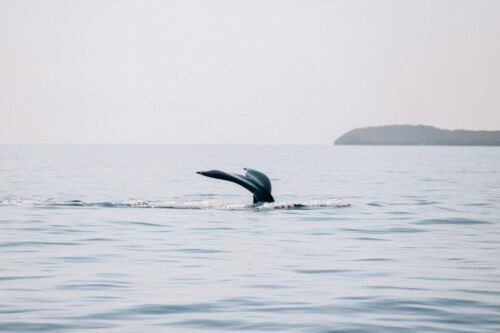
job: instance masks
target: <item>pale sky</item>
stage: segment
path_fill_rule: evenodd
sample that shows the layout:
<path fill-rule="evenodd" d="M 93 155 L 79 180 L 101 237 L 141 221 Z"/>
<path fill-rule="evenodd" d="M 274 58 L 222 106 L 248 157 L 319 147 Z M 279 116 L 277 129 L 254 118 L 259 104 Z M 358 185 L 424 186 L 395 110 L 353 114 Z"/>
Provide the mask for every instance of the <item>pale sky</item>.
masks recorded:
<path fill-rule="evenodd" d="M 339 136 L 352 128 L 388 124 L 426 124 L 451 129 L 459 128 L 500 130 L 500 1 L 459 0 L 369 1 L 267 1 L 188 1 L 31 0 L 0 0 L 0 143 L 59 143 L 262 144 L 331 144 Z"/>

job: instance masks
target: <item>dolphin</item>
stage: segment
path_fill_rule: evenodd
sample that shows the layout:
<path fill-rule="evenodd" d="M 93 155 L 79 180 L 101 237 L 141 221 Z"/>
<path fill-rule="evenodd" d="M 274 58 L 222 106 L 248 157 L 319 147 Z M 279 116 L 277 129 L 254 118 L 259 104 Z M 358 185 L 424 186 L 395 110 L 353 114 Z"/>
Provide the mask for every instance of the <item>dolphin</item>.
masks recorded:
<path fill-rule="evenodd" d="M 268 202 L 273 202 L 275 201 L 271 193 L 271 180 L 263 173 L 254 169 L 244 168 L 246 174 L 244 175 L 224 172 L 224 171 L 215 170 L 205 171 L 198 171 L 197 173 L 204 176 L 229 181 L 237 184 L 252 192 L 254 204 Z"/>

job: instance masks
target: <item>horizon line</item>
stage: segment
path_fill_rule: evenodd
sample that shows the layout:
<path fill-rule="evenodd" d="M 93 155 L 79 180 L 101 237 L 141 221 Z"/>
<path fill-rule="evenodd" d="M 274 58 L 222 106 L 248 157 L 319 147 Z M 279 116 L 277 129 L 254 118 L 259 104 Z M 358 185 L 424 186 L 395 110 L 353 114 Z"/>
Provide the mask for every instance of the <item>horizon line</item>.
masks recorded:
<path fill-rule="evenodd" d="M 301 144 L 297 143 L 129 143 L 125 142 L 125 143 L 118 142 L 114 143 L 98 142 L 91 142 L 87 143 L 83 142 L 64 142 L 50 143 L 46 142 L 32 143 L 4 143 L 0 142 L 0 145 L 153 145 L 176 146 L 241 146 L 334 146 L 334 142 L 329 144 L 323 143 L 305 143 Z"/>

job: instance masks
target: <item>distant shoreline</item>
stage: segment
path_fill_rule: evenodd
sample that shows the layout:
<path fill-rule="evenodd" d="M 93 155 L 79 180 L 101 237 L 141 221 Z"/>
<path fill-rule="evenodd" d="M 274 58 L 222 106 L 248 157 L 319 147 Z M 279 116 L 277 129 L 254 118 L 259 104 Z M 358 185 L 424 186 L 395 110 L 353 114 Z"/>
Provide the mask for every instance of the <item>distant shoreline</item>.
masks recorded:
<path fill-rule="evenodd" d="M 389 125 L 385 126 L 371 127 L 355 129 L 348 132 L 339 137 L 334 143 L 336 145 L 361 145 L 366 146 L 373 145 L 396 146 L 500 146 L 500 131 L 496 131 L 452 130 L 439 129 L 432 126 L 420 125 Z"/>

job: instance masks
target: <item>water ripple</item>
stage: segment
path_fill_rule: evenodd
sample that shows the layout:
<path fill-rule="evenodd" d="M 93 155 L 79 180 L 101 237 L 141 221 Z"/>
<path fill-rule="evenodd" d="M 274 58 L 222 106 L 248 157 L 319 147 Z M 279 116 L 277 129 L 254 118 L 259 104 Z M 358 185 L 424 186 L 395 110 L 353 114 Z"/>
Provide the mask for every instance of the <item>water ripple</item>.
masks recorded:
<path fill-rule="evenodd" d="M 451 218 L 449 219 L 427 219 L 414 222 L 414 224 L 423 225 L 439 225 L 443 224 L 458 225 L 465 225 L 486 224 L 491 224 L 491 222 L 481 220 L 477 220 L 465 218 Z"/>
<path fill-rule="evenodd" d="M 285 332 L 411 333 L 418 332 L 455 333 L 498 333 L 500 325 L 500 225 L 497 221 L 500 208 L 500 148 L 417 147 L 264 147 L 86 146 L 8 147 L 0 145 L 1 178 L 0 199 L 0 331 L 15 332 L 178 332 L 276 331 Z M 239 167 L 243 161 L 254 162 L 280 178 L 272 178 L 278 203 L 253 205 L 250 194 L 223 182 L 204 182 L 190 169 L 212 164 Z"/>

